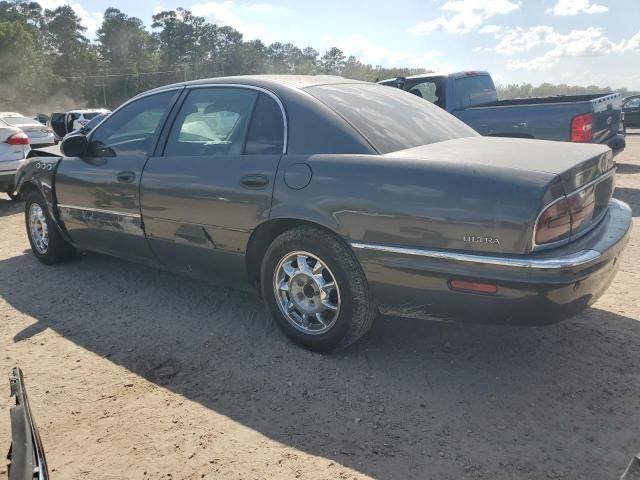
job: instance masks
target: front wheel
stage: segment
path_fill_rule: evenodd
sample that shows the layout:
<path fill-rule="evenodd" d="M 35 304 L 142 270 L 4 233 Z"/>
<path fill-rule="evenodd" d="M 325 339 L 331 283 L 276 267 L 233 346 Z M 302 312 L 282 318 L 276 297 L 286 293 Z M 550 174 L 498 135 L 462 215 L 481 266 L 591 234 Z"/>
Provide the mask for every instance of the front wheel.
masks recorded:
<path fill-rule="evenodd" d="M 32 250 L 36 257 L 42 262 L 46 264 L 52 264 L 61 262 L 70 258 L 75 254 L 75 249 L 62 236 L 50 216 L 45 202 L 42 196 L 39 192 L 34 191 L 28 194 L 25 204 L 25 220 L 27 233 Z"/>
<path fill-rule="evenodd" d="M 322 229 L 303 227 L 287 231 L 277 237 L 269 247 L 264 257 L 261 270 L 261 288 L 263 297 L 278 325 L 293 341 L 306 348 L 317 351 L 327 351 L 346 346 L 354 342 L 368 331 L 376 315 L 376 309 L 373 303 L 364 274 L 352 251 L 339 239 Z"/>

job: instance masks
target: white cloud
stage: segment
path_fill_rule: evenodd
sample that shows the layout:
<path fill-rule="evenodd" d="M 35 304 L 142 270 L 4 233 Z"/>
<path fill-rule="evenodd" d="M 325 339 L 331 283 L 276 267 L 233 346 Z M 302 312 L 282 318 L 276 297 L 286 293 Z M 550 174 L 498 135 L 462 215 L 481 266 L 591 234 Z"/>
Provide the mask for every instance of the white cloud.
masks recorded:
<path fill-rule="evenodd" d="M 353 55 L 361 62 L 375 66 L 380 65 L 387 67 L 396 67 L 400 66 L 412 68 L 426 68 L 436 70 L 448 70 L 450 67 L 436 60 L 444 54 L 437 50 L 432 50 L 418 54 L 411 54 L 386 47 L 372 42 L 365 37 L 359 34 L 354 34 L 346 38 L 337 38 L 330 34 L 326 34 L 321 37 L 320 44 L 320 48 L 322 52 L 327 50 L 332 47 L 338 47 L 347 56 Z"/>
<path fill-rule="evenodd" d="M 88 10 L 79 3 L 71 1 L 61 0 L 41 0 L 39 2 L 42 8 L 52 10 L 64 5 L 69 5 L 80 19 L 83 26 L 87 28 L 86 35 L 90 38 L 94 38 L 97 30 L 100 28 L 103 20 L 103 16 L 102 12 Z"/>
<path fill-rule="evenodd" d="M 155 6 L 152 12 L 153 15 L 156 15 L 163 12 L 164 11 L 168 11 L 172 9 L 165 7 L 161 5 L 156 5 L 158 6 Z"/>
<path fill-rule="evenodd" d="M 503 28 L 502 26 L 496 25 L 490 25 L 492 24 L 482 27 L 479 31 L 479 33 L 484 34 L 492 34 L 496 35 L 502 32 Z"/>
<path fill-rule="evenodd" d="M 226 0 L 228 1 L 197 3 L 188 8 L 194 15 L 201 16 L 213 23 L 227 25 L 232 27 L 241 32 L 247 40 L 259 38 L 265 34 L 265 28 L 263 24 L 259 23 L 245 21 L 238 12 L 239 8 L 233 0 Z M 249 9 L 253 8 L 263 12 L 272 7 L 267 4 L 254 4 L 245 8 Z"/>
<path fill-rule="evenodd" d="M 443 31 L 449 33 L 467 33 L 477 29 L 488 19 L 497 15 L 503 15 L 511 13 L 519 9 L 520 5 L 519 1 L 511 0 L 447 0 L 440 8 L 445 14 L 445 15 L 426 21 L 422 21 L 409 28 L 409 32 L 420 35 L 426 35 L 436 31 Z"/>
<path fill-rule="evenodd" d="M 557 16 L 568 16 L 577 15 L 581 13 L 592 14 L 603 13 L 608 11 L 608 7 L 596 3 L 592 3 L 591 0 L 558 0 L 554 7 L 547 10 L 548 13 L 552 13 Z"/>
<path fill-rule="evenodd" d="M 275 17 L 288 14 L 291 9 L 268 3 L 239 4 L 232 0 L 227 0 L 220 2 L 207 2 L 195 4 L 188 8 L 193 14 L 205 18 L 210 22 L 222 25 L 227 25 L 234 28 L 244 35 L 245 40 L 251 40 L 262 37 L 268 36 L 270 33 L 261 22 L 249 21 L 248 18 L 259 16 L 268 16 Z"/>
<path fill-rule="evenodd" d="M 571 57 L 583 57 L 605 55 L 631 51 L 640 51 L 640 31 L 630 38 L 617 43 L 610 40 L 599 27 L 591 27 L 581 30 L 573 30 L 566 34 L 559 33 L 549 26 L 537 26 L 525 30 L 518 28 L 502 36 L 495 49 L 496 52 L 510 56 L 518 53 L 522 53 L 541 46 L 547 46 L 551 47 L 543 54 L 528 60 L 515 60 L 507 63 L 507 68 L 513 70 L 546 70 L 556 65 L 562 58 Z"/>
<path fill-rule="evenodd" d="M 250 11 L 255 13 L 273 15 L 278 15 L 290 13 L 290 9 L 286 7 L 271 4 L 267 3 L 258 3 L 256 4 L 249 5 L 245 8 Z"/>

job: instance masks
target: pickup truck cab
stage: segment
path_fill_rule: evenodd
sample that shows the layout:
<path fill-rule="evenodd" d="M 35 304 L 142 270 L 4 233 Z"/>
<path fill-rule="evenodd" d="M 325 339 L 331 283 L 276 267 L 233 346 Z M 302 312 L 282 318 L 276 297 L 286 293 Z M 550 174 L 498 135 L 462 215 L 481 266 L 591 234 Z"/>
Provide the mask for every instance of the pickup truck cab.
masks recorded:
<path fill-rule="evenodd" d="M 604 144 L 609 146 L 616 155 L 624 149 L 625 141 L 621 123 L 622 101 L 619 93 L 570 96 L 559 96 L 505 100 L 499 100 L 493 80 L 488 72 L 473 71 L 447 74 L 426 74 L 385 80 L 378 83 L 400 88 L 431 102 L 451 113 L 485 136 L 511 137 Z"/>

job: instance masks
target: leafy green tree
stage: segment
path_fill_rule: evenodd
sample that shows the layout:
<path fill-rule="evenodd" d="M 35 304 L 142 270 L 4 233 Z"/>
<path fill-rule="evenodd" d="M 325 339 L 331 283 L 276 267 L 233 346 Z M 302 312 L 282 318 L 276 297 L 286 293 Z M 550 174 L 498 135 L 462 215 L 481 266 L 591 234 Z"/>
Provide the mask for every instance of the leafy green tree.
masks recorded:
<path fill-rule="evenodd" d="M 0 21 L 0 77 L 2 81 L 2 88 L 0 88 L 0 105 L 7 109 L 28 112 L 32 105 L 47 91 L 51 76 L 34 39 L 32 34 L 24 24 L 18 21 Z"/>
<path fill-rule="evenodd" d="M 345 55 L 338 47 L 333 47 L 325 53 L 320 60 L 320 65 L 322 73 L 333 75 L 341 75 L 346 64 L 345 59 Z"/>

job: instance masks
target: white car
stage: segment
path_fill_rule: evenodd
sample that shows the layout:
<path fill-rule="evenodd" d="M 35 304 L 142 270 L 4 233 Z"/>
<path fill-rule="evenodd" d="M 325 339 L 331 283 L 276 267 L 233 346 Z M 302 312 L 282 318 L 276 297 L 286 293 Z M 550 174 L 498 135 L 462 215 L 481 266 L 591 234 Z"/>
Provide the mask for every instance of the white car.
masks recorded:
<path fill-rule="evenodd" d="M 16 170 L 25 159 L 30 150 L 29 137 L 21 130 L 14 127 L 0 126 L 0 191 L 5 191 L 14 201 L 18 197 L 14 192 Z"/>
<path fill-rule="evenodd" d="M 14 114 L 4 115 L 0 112 L 0 126 L 5 126 L 18 128 L 24 132 L 29 138 L 30 143 L 33 148 L 49 146 L 55 145 L 54 133 L 52 129 L 42 124 L 35 119 L 26 117 L 19 114 Z"/>

